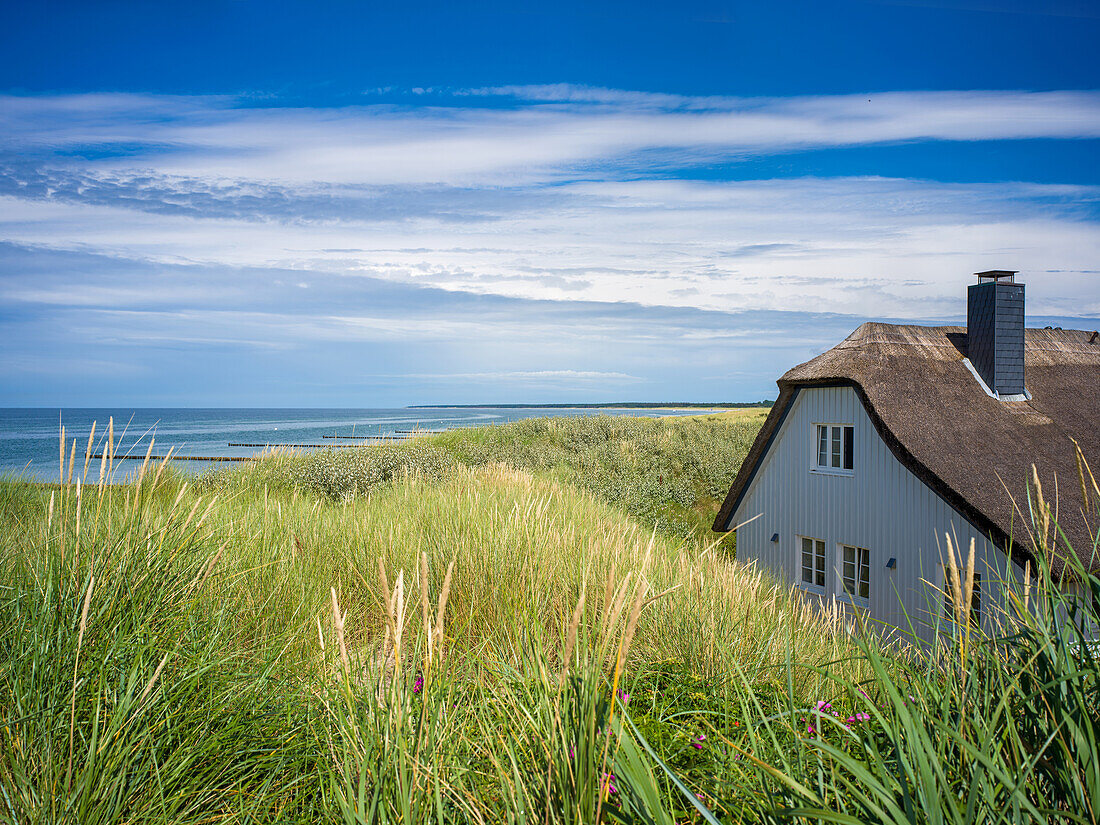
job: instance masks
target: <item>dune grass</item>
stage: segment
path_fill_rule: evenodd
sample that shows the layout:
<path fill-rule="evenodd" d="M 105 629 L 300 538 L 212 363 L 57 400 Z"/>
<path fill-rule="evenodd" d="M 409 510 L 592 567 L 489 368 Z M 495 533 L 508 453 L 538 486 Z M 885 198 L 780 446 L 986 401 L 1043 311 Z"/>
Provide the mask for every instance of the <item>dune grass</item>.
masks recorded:
<path fill-rule="evenodd" d="M 961 620 L 929 650 L 887 649 L 720 551 L 646 526 L 580 485 L 499 462 L 455 462 L 437 473 L 400 472 L 351 496 L 326 496 L 255 471 L 197 489 L 163 467 L 144 467 L 136 484 L 0 484 L 0 819 L 16 822 L 728 822 L 751 821 L 922 822 L 1095 821 L 1100 785 L 1097 659 L 1085 632 L 1100 616 L 1100 579 L 1080 567 L 1077 596 L 1066 596 L 1042 569 L 1027 594 L 1009 592 L 1001 631 L 988 637 Z M 1048 520 L 1054 509 L 1038 498 L 1031 507 Z"/>
<path fill-rule="evenodd" d="M 455 430 L 398 444 L 284 455 L 229 471 L 214 472 L 203 478 L 203 487 L 289 488 L 341 499 L 363 494 L 408 472 L 439 479 L 455 466 L 473 467 L 500 464 L 561 480 L 590 493 L 659 531 L 674 536 L 714 539 L 709 527 L 767 412 L 753 409 L 685 417 L 645 418 L 602 416 L 528 419 L 499 425 Z"/>

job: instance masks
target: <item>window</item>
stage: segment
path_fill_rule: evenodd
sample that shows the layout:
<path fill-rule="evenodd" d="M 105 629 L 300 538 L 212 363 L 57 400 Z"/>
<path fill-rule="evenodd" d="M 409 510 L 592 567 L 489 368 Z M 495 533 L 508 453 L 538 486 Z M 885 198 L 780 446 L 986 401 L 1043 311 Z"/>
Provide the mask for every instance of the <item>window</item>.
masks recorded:
<path fill-rule="evenodd" d="M 843 545 L 841 546 L 842 562 L 841 569 L 843 590 L 851 598 L 865 600 L 869 598 L 869 580 L 870 576 L 869 549 Z"/>
<path fill-rule="evenodd" d="M 958 621 L 958 612 L 955 605 L 955 588 L 954 579 L 950 567 L 944 567 L 944 616 L 947 621 L 954 623 Z M 973 586 L 970 602 L 970 623 L 975 626 L 980 626 L 981 606 L 981 576 L 978 572 L 973 575 Z M 965 571 L 959 570 L 963 578 L 963 588 L 965 588 Z M 965 591 L 962 595 L 965 602 L 966 596 Z"/>
<path fill-rule="evenodd" d="M 818 424 L 817 429 L 817 467 L 835 470 L 852 470 L 854 466 L 854 427 L 850 425 L 832 425 Z"/>
<path fill-rule="evenodd" d="M 824 589 L 825 585 L 825 560 L 826 554 L 825 541 L 804 537 L 801 540 L 801 580 L 803 584 Z"/>

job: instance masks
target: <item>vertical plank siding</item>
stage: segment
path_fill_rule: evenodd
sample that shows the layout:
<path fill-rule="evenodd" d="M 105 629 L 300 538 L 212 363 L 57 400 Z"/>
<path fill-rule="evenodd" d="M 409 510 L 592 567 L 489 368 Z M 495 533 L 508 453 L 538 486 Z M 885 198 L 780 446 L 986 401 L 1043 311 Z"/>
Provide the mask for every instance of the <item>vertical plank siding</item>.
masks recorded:
<path fill-rule="evenodd" d="M 814 387 L 801 389 L 733 516 L 735 524 L 763 514 L 737 531 L 737 555 L 771 570 L 780 580 L 801 584 L 799 536 L 825 540 L 827 551 L 826 597 L 845 603 L 840 576 L 840 545 L 845 544 L 870 550 L 870 593 L 867 608 L 873 619 L 907 630 L 909 622 L 926 637 L 930 636 L 931 611 L 942 612 L 943 597 L 922 580 L 941 588 L 948 534 L 966 556 L 972 538 L 975 542 L 977 571 L 982 576 L 982 620 L 988 621 L 991 606 L 1001 602 L 1006 575 L 1020 576 L 1007 556 L 895 458 L 877 432 L 852 387 Z M 848 475 L 816 471 L 816 424 L 845 424 L 854 426 L 854 469 Z M 897 559 L 895 569 L 886 568 L 889 558 Z"/>

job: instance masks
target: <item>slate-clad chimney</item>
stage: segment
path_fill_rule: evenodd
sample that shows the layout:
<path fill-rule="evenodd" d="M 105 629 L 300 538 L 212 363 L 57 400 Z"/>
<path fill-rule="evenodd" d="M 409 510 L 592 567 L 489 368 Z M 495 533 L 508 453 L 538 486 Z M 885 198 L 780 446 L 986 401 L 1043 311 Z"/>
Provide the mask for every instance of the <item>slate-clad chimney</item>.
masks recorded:
<path fill-rule="evenodd" d="M 989 388 L 1000 397 L 1024 394 L 1024 285 L 1014 281 L 1015 271 L 992 270 L 976 274 L 979 282 L 968 287 L 967 349 L 970 362 Z"/>

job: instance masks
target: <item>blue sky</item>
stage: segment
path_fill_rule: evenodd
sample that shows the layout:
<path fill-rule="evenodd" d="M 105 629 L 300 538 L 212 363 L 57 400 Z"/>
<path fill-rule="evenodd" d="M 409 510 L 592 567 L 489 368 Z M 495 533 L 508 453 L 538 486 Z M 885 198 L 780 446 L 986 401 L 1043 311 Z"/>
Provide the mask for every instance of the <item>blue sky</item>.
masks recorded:
<path fill-rule="evenodd" d="M 1028 286 L 1028 323 L 1097 328 L 1100 310 L 1100 10 L 1094 2 L 999 0 L 824 3 L 525 3 L 425 4 L 208 2 L 141 4 L 115 2 L 8 4 L 0 47 L 0 405 L 383 406 L 422 403 L 633 400 L 748 400 L 774 396 L 777 375 L 836 343 L 866 319 L 958 324 L 972 271 L 1017 268 Z"/>

